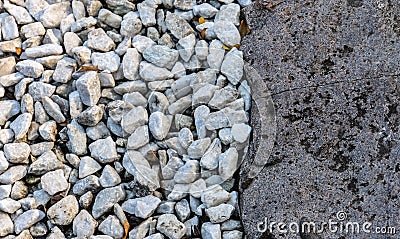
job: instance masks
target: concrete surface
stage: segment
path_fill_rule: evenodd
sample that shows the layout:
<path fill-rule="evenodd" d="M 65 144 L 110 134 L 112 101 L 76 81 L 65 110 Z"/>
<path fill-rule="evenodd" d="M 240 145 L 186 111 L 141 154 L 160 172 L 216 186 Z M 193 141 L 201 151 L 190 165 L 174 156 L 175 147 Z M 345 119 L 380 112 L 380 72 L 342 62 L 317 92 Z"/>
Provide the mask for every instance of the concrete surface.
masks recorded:
<path fill-rule="evenodd" d="M 400 33 L 399 24 L 400 4 L 386 0 L 367 1 L 357 0 L 343 0 L 291 1 L 287 0 L 278 5 L 272 12 L 255 5 L 246 8 L 244 14 L 253 32 L 243 40 L 241 48 L 245 54 L 245 58 L 260 74 L 263 81 L 255 88 L 260 88 L 264 83 L 266 88 L 256 90 L 264 93 L 264 104 L 254 104 L 252 111 L 252 122 L 254 129 L 252 153 L 241 169 L 241 211 L 247 238 L 300 238 L 304 239 L 323 238 L 347 239 L 376 238 L 399 238 L 400 230 L 399 218 L 400 214 L 399 181 L 400 161 L 399 109 Z M 391 226 L 397 228 L 397 235 L 385 235 L 362 233 L 340 233 L 336 232 L 285 234 L 277 231 L 261 233 L 257 231 L 257 224 L 263 222 L 265 217 L 270 222 L 301 223 L 305 221 L 320 223 L 335 220 L 344 224 L 348 222 L 372 223 L 371 231 L 379 227 Z M 343 212 L 348 216 L 341 222 L 337 217 L 339 212 Z M 276 119 L 276 137 L 273 137 L 275 124 L 273 119 Z"/>

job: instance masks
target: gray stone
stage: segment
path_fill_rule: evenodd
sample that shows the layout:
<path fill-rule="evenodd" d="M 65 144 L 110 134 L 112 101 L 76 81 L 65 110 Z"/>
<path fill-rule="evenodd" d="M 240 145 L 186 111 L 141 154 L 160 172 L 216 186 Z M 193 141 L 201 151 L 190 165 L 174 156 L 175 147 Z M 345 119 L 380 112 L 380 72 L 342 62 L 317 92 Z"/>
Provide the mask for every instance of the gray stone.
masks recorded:
<path fill-rule="evenodd" d="M 39 127 L 39 133 L 42 138 L 47 141 L 56 141 L 57 127 L 57 125 L 55 121 L 51 120 L 43 124 Z"/>
<path fill-rule="evenodd" d="M 18 234 L 22 232 L 23 230 L 28 229 L 36 223 L 41 220 L 45 217 L 45 213 L 42 212 L 42 211 L 35 209 L 31 210 L 30 210 L 23 213 L 16 218 L 14 222 L 14 229 L 16 234 Z"/>
<path fill-rule="evenodd" d="M 72 9 L 71 10 L 70 2 L 62 2 L 58 3 L 52 4 L 45 8 L 44 7 L 44 11 L 40 14 L 40 19 L 39 19 L 42 23 L 44 27 L 49 28 L 54 28 L 59 27 L 62 20 L 63 19 L 64 19 L 70 14 Z"/>
<path fill-rule="evenodd" d="M 98 67 L 100 71 L 101 70 L 105 70 L 108 71 L 112 73 L 117 71 L 120 65 L 120 57 L 113 51 L 111 52 L 102 53 L 94 52 L 91 56 L 91 60 L 93 65 Z"/>
<path fill-rule="evenodd" d="M 111 136 L 106 137 L 108 138 L 103 139 L 99 139 L 89 145 L 90 155 L 94 158 L 101 163 L 105 164 L 106 163 L 111 163 L 115 161 L 119 158 L 117 151 L 117 147 L 114 141 L 111 137 Z"/>
<path fill-rule="evenodd" d="M 182 200 L 177 203 L 176 202 L 175 208 L 176 214 L 179 220 L 180 221 L 184 222 L 185 221 L 189 218 L 191 212 L 190 209 L 189 203 L 186 199 L 182 199 Z"/>
<path fill-rule="evenodd" d="M 79 211 L 79 207 L 77 199 L 72 195 L 68 195 L 50 207 L 47 211 L 47 216 L 52 224 L 59 225 L 67 225 L 71 224 L 78 213 Z"/>
<path fill-rule="evenodd" d="M 234 231 L 224 231 L 222 235 L 222 238 L 225 239 L 239 239 L 243 238 L 243 232 L 236 230 L 232 230 Z"/>
<path fill-rule="evenodd" d="M 9 56 L 11 57 L 7 57 L 0 59 L 0 77 L 3 76 L 11 74 L 15 71 L 16 62 L 15 61 L 15 57 L 13 57 Z"/>
<path fill-rule="evenodd" d="M 45 35 L 46 30 L 40 22 L 36 22 L 34 23 L 28 24 L 21 27 L 21 33 L 26 39 L 38 36 L 42 36 Z"/>
<path fill-rule="evenodd" d="M 64 176 L 64 171 L 61 169 L 50 172 L 47 173 L 41 177 L 41 182 L 43 190 L 47 192 L 51 196 L 59 192 L 66 191 L 64 190 L 68 189 L 69 185 L 65 177 Z"/>
<path fill-rule="evenodd" d="M 56 67 L 52 76 L 54 81 L 62 83 L 66 83 L 70 81 L 72 76 L 72 74 L 76 69 L 77 65 L 75 60 L 73 59 L 68 57 L 64 57 L 64 58 L 57 62 L 57 63 Z"/>
<path fill-rule="evenodd" d="M 17 181 L 23 178 L 27 173 L 27 167 L 22 165 L 17 165 L 19 166 L 14 166 L 10 167 L 4 172 L 0 175 L 0 183 L 3 184 L 12 184 Z"/>
<path fill-rule="evenodd" d="M 7 170 L 9 166 L 9 163 L 4 155 L 4 154 L 1 150 L 0 152 L 0 174 Z"/>
<path fill-rule="evenodd" d="M 57 123 L 61 123 L 65 121 L 66 119 L 62 112 L 61 111 L 60 106 L 51 99 L 48 97 L 46 96 L 42 98 L 42 102 L 43 106 L 46 111 L 47 114 L 54 119 Z"/>
<path fill-rule="evenodd" d="M 154 41 L 147 37 L 140 35 L 136 35 L 132 40 L 132 45 L 136 48 L 138 52 L 143 53 L 145 49 L 146 49 L 151 46 L 157 44 Z"/>
<path fill-rule="evenodd" d="M 243 74 L 243 68 L 244 64 L 243 59 L 243 53 L 235 48 L 233 48 L 227 53 L 221 66 L 221 71 L 228 79 L 233 85 L 237 85 L 242 78 Z"/>
<path fill-rule="evenodd" d="M 207 188 L 201 196 L 201 200 L 206 207 L 207 208 L 208 208 L 220 205 L 220 204 L 228 201 L 231 197 L 232 196 L 219 185 L 215 185 Z"/>
<path fill-rule="evenodd" d="M 39 46 L 31 47 L 25 50 L 25 53 L 27 57 L 32 58 L 37 58 L 55 55 L 59 55 L 63 53 L 63 49 L 60 45 L 54 44 L 45 44 Z"/>
<path fill-rule="evenodd" d="M 100 224 L 98 230 L 106 235 L 116 239 L 121 239 L 124 235 L 124 229 L 121 224 L 117 217 L 113 215 L 110 215 Z"/>
<path fill-rule="evenodd" d="M 20 112 L 20 105 L 18 101 L 12 100 L 2 100 L 4 101 L 0 101 L 0 125 L 4 125 L 8 119 L 9 119 Z"/>
<path fill-rule="evenodd" d="M 167 135 L 171 126 L 171 122 L 169 118 L 161 112 L 157 111 L 157 112 L 152 113 L 149 118 L 149 127 L 150 131 L 155 139 L 158 140 L 163 140 Z"/>
<path fill-rule="evenodd" d="M 217 14 L 218 10 L 218 9 L 212 6 L 211 4 L 207 3 L 201 3 L 203 4 L 195 5 L 193 7 L 193 14 L 197 16 L 200 16 L 206 18 L 211 18 L 215 16 Z"/>
<path fill-rule="evenodd" d="M 136 182 L 143 186 L 147 187 L 151 191 L 153 191 L 160 187 L 159 179 L 157 174 L 150 166 L 150 165 L 140 152 L 129 150 L 124 156 L 122 162 L 123 166 L 128 173 L 134 176 Z"/>
<path fill-rule="evenodd" d="M 153 234 L 144 238 L 145 239 L 164 239 L 164 236 L 162 234 L 158 233 L 154 234 Z"/>
<path fill-rule="evenodd" d="M 98 218 L 111 209 L 114 205 L 115 204 L 119 202 L 125 198 L 125 192 L 120 185 L 115 187 L 109 188 L 104 189 L 98 193 L 95 199 L 95 201 L 93 205 L 92 214 L 94 218 Z"/>
<path fill-rule="evenodd" d="M 207 208 L 205 211 L 207 216 L 209 217 L 211 222 L 214 223 L 221 223 L 228 220 L 231 216 L 235 208 L 232 205 L 228 204 L 220 204 L 220 205 L 213 207 Z"/>
<path fill-rule="evenodd" d="M 248 119 L 245 111 L 241 110 L 237 111 L 229 108 L 225 108 L 221 110 L 216 112 L 214 112 L 209 114 L 205 121 L 205 125 L 208 130 L 212 130 L 229 127 L 233 126 L 235 124 L 244 123 L 248 122 Z"/>
<path fill-rule="evenodd" d="M 178 51 L 174 49 L 172 49 L 166 46 L 158 45 L 152 45 L 154 46 L 150 46 L 144 50 L 143 55 L 144 59 L 145 59 L 149 62 L 159 67 L 164 68 L 172 69 L 178 59 L 179 55 Z"/>
<path fill-rule="evenodd" d="M 202 238 L 207 239 L 219 239 L 223 238 L 221 236 L 220 224 L 214 224 L 209 222 L 205 222 L 207 223 L 202 224 L 201 228 L 201 232 Z"/>
<path fill-rule="evenodd" d="M 76 87 L 78 91 L 83 104 L 87 105 L 88 106 L 92 106 L 96 104 L 100 98 L 101 94 L 101 91 L 99 78 L 97 72 L 93 71 L 90 71 L 81 76 L 76 82 Z"/>
<path fill-rule="evenodd" d="M 26 143 L 10 143 L 3 146 L 4 154 L 4 155 L 7 160 L 11 163 L 28 163 L 29 159 L 28 160 L 31 150 L 28 144 Z"/>
<path fill-rule="evenodd" d="M 102 187 L 106 188 L 107 187 L 112 187 L 117 185 L 121 183 L 121 179 L 118 173 L 114 168 L 109 165 L 106 165 L 103 170 L 101 176 L 100 175 L 99 181 Z"/>
<path fill-rule="evenodd" d="M 191 106 L 192 100 L 192 95 L 188 95 L 186 96 L 181 98 L 176 101 L 170 105 L 169 104 L 168 111 L 171 115 L 175 115 L 179 113 L 182 113 Z"/>
<path fill-rule="evenodd" d="M 7 213 L 0 212 L 0 222 L 2 226 L 0 229 L 0 236 L 4 237 L 14 232 L 14 226 L 13 222 L 10 217 Z"/>
<path fill-rule="evenodd" d="M 184 165 L 184 164 L 180 158 L 176 157 L 173 157 L 169 159 L 167 164 L 162 169 L 162 173 L 163 179 L 173 179 L 175 174 L 178 170 L 178 169 Z"/>
<path fill-rule="evenodd" d="M 8 198 L 10 196 L 11 190 L 11 185 L 0 185 L 0 199 Z"/>
<path fill-rule="evenodd" d="M 202 138 L 204 139 L 199 139 L 194 141 L 189 147 L 188 150 L 188 154 L 190 158 L 197 159 L 201 158 L 203 156 L 210 145 L 211 143 L 211 139 L 209 138 Z"/>
<path fill-rule="evenodd" d="M 86 128 L 86 133 L 89 138 L 95 141 L 99 139 L 105 138 L 111 135 L 109 130 L 104 122 L 100 122 L 95 126 Z"/>
<path fill-rule="evenodd" d="M 118 28 L 117 29 L 121 26 L 122 18 L 122 17 L 106 9 L 102 9 L 99 11 L 98 18 L 99 20 L 114 28 Z"/>
<path fill-rule="evenodd" d="M 82 125 L 90 126 L 94 126 L 98 124 L 102 118 L 103 116 L 103 109 L 100 107 L 96 105 L 89 107 L 85 110 L 77 115 L 76 118 L 77 122 L 81 124 Z"/>
<path fill-rule="evenodd" d="M 122 36 L 131 37 L 139 36 L 138 35 L 142 28 L 142 22 L 139 18 L 135 17 L 129 17 L 131 18 L 124 19 L 121 23 L 121 27 L 120 32 Z"/>
<path fill-rule="evenodd" d="M 158 206 L 161 202 L 161 200 L 155 196 L 149 195 L 150 196 L 126 200 L 122 205 L 122 209 L 126 212 L 134 215 L 137 217 L 146 219 L 147 218 L 151 216 L 156 210 Z"/>
<path fill-rule="evenodd" d="M 67 132 L 69 140 L 67 144 L 68 149 L 73 153 L 77 155 L 82 155 L 86 154 L 86 143 L 87 141 L 85 132 L 83 127 L 80 125 L 74 120 L 72 120 L 70 124 L 66 125 L 68 130 Z"/>
<path fill-rule="evenodd" d="M 187 128 L 182 128 L 179 132 L 179 143 L 186 149 L 190 146 L 193 141 L 193 135 L 191 131 Z"/>
<path fill-rule="evenodd" d="M 201 139 L 201 138 L 205 138 L 207 134 L 206 124 L 206 120 L 208 117 L 210 113 L 210 109 L 206 106 L 205 105 L 201 105 L 195 109 L 194 114 L 195 124 L 198 138 Z"/>
<path fill-rule="evenodd" d="M 121 125 L 124 131 L 130 134 L 134 132 L 137 128 L 146 124 L 147 124 L 148 120 L 148 115 L 147 110 L 143 107 L 139 106 L 133 108 L 127 113 L 123 116 L 121 121 Z"/>
<path fill-rule="evenodd" d="M 21 203 L 17 201 L 10 198 L 8 198 L 0 200 L 0 211 L 2 211 L 6 213 L 12 214 L 17 211 L 17 210 L 21 208 Z"/>
<path fill-rule="evenodd" d="M 221 153 L 221 143 L 220 139 L 216 138 L 211 144 L 207 150 L 201 158 L 200 162 L 200 166 L 208 170 L 213 170 L 217 168 L 218 166 L 219 160 L 219 156 Z"/>
<path fill-rule="evenodd" d="M 210 68 L 213 69 L 220 70 L 221 65 L 224 59 L 225 51 L 222 47 L 223 44 L 218 40 L 212 40 L 209 46 L 209 54 L 207 57 L 207 62 Z"/>
<path fill-rule="evenodd" d="M 196 160 L 189 160 L 181 167 L 180 167 L 174 176 L 174 181 L 177 183 L 186 184 L 194 182 L 199 176 L 199 162 Z"/>
<path fill-rule="evenodd" d="M 220 87 L 210 84 L 206 84 L 197 90 L 193 95 L 192 101 L 192 105 L 195 106 L 203 104 L 209 104 L 210 106 L 216 103 L 219 104 L 221 104 L 221 102 L 217 102 L 220 101 L 221 101 L 222 96 L 218 96 L 217 101 L 218 99 L 218 101 L 210 102 L 211 99 L 213 99 L 214 94 L 219 88 Z"/>
<path fill-rule="evenodd" d="M 61 161 L 58 160 L 56 155 L 51 151 L 46 151 L 48 152 L 45 152 L 39 157 L 29 166 L 28 173 L 34 175 L 41 175 L 54 170 L 61 169 L 64 167 L 64 166 Z"/>
<path fill-rule="evenodd" d="M 146 125 L 138 127 L 130 136 L 129 136 L 127 145 L 127 149 L 137 149 L 149 143 L 149 129 L 147 125 Z"/>
<path fill-rule="evenodd" d="M 176 202 L 164 201 L 163 202 L 162 201 L 158 207 L 156 212 L 160 214 L 174 214 L 174 209 Z"/>
<path fill-rule="evenodd" d="M 249 125 L 242 123 L 238 124 L 235 124 L 232 126 L 231 133 L 234 140 L 240 143 L 245 143 L 248 138 L 250 134 L 251 130 L 251 128 Z"/>
<path fill-rule="evenodd" d="M 100 28 L 98 28 L 89 32 L 88 36 L 87 45 L 88 47 L 98 51 L 107 52 L 114 48 L 115 48 L 115 44 L 112 39 L 108 36 L 104 30 Z"/>
<path fill-rule="evenodd" d="M 29 85 L 28 90 L 29 94 L 31 95 L 34 101 L 42 100 L 43 98 L 47 96 L 48 97 L 52 96 L 56 89 L 57 88 L 53 85 L 41 82 L 33 82 Z"/>
<path fill-rule="evenodd" d="M 219 166 L 218 170 L 219 174 L 223 179 L 227 179 L 231 178 L 238 167 L 238 153 L 236 149 L 237 148 L 232 147 L 230 148 L 220 155 L 218 160 L 219 162 Z"/>
<path fill-rule="evenodd" d="M 93 174 L 98 171 L 102 168 L 100 164 L 92 158 L 88 156 L 85 156 L 81 158 L 79 165 L 79 178 L 84 178 L 89 175 Z"/>
<path fill-rule="evenodd" d="M 26 136 L 26 135 L 31 124 L 32 119 L 32 115 L 29 113 L 24 113 L 20 115 L 10 124 L 10 128 L 14 131 L 14 136 L 17 140 L 21 139 Z"/>
<path fill-rule="evenodd" d="M 87 209 L 89 208 L 93 200 L 93 193 L 90 191 L 87 192 L 79 198 L 79 204 L 82 208 Z"/>
<path fill-rule="evenodd" d="M 209 107 L 213 109 L 221 109 L 227 106 L 227 104 L 233 101 L 238 98 L 239 94 L 237 90 L 235 88 L 228 86 L 221 89 L 215 91 L 214 95 L 208 103 Z"/>
<path fill-rule="evenodd" d="M 144 97 L 141 93 L 137 92 L 134 92 L 125 94 L 124 93 L 123 100 L 124 101 L 133 105 L 134 106 L 139 106 L 146 107 L 147 105 L 147 101 L 146 97 Z"/>
<path fill-rule="evenodd" d="M 179 54 L 182 59 L 186 62 L 188 62 L 193 54 L 194 53 L 194 49 L 196 42 L 196 38 L 194 34 L 191 34 L 187 36 L 182 38 L 178 41 L 177 49 L 179 50 Z"/>
<path fill-rule="evenodd" d="M 144 61 L 143 60 L 140 64 L 139 75 L 146 81 L 158 81 L 167 79 L 173 77 L 173 74 L 167 69 L 158 67 L 154 65 Z"/>
<path fill-rule="evenodd" d="M 141 56 L 136 48 L 127 48 L 126 53 L 123 58 L 122 62 L 123 66 L 123 71 L 124 77 L 130 80 L 134 80 L 138 79 L 138 75 L 139 65 L 141 61 Z"/>
<path fill-rule="evenodd" d="M 182 10 L 189 10 L 193 9 L 196 4 L 196 1 L 194 0 L 178 0 L 174 1 L 174 7 L 175 7 Z"/>
<path fill-rule="evenodd" d="M 175 215 L 171 214 L 163 214 L 158 218 L 157 225 L 157 230 L 159 231 L 171 239 L 179 239 L 183 237 L 185 235 L 186 229 L 185 225 L 177 219 Z"/>
<path fill-rule="evenodd" d="M 165 21 L 166 25 L 168 29 L 171 33 L 174 36 L 178 39 L 180 39 L 184 37 L 189 35 L 194 32 L 192 28 L 187 21 L 177 14 L 173 13 L 167 13 Z"/>
<path fill-rule="evenodd" d="M 91 216 L 89 212 L 85 210 L 81 210 L 78 215 L 74 218 L 72 227 L 73 229 L 73 233 L 79 238 L 87 238 L 93 235 L 98 225 L 98 222 Z"/>
<path fill-rule="evenodd" d="M 4 40 L 12 40 L 18 37 L 19 37 L 18 28 L 17 24 L 14 17 L 12 16 L 6 16 L 2 21 L 2 35 Z"/>
<path fill-rule="evenodd" d="M 12 86 L 19 83 L 24 77 L 24 75 L 18 72 L 16 73 L 14 73 L 0 77 L 0 83 L 3 87 L 7 87 Z"/>
<path fill-rule="evenodd" d="M 141 19 L 144 26 L 149 27 L 147 26 L 152 26 L 156 24 L 156 16 L 155 18 L 156 12 L 156 6 L 149 5 L 146 1 L 138 4 L 137 5 L 138 11 Z"/>
<path fill-rule="evenodd" d="M 89 175 L 89 176 L 77 181 L 73 187 L 73 193 L 77 195 L 83 195 L 89 192 L 96 192 L 101 187 L 99 182 L 99 178 L 98 177 L 93 175 Z M 89 197 L 88 195 L 85 196 Z"/>
<path fill-rule="evenodd" d="M 16 68 L 19 72 L 28 77 L 37 78 L 41 76 L 44 70 L 44 69 L 43 65 L 35 61 L 31 60 L 23 60 L 25 61 L 21 61 L 16 64 Z"/>
<path fill-rule="evenodd" d="M 216 15 L 215 17 L 215 21 L 229 21 L 233 23 L 237 26 L 239 26 L 240 22 L 239 21 L 240 11 L 240 7 L 238 4 L 232 3 L 228 3 L 230 4 L 222 5 L 219 11 Z"/>

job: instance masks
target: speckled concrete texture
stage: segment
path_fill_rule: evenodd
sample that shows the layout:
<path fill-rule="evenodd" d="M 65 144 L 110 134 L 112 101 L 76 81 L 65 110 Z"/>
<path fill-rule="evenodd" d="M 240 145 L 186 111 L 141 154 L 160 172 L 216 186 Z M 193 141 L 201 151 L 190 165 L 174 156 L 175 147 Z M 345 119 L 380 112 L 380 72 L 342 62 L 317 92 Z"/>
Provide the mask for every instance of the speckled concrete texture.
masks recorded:
<path fill-rule="evenodd" d="M 399 229 L 400 201 L 398 197 L 400 189 L 399 173 L 400 169 L 399 94 L 400 80 L 398 76 L 400 69 L 399 5 L 389 1 L 321 0 L 317 1 L 284 1 L 271 12 L 253 5 L 243 11 L 253 32 L 244 39 L 241 47 L 248 62 L 259 72 L 275 110 L 276 124 L 276 134 L 274 147 L 260 147 L 260 138 L 255 133 L 252 154 L 266 155 L 265 166 L 254 180 L 248 174 L 249 164 L 243 164 L 241 171 L 241 210 L 247 238 L 296 238 L 307 239 L 318 238 L 329 239 L 398 238 L 398 235 L 384 235 L 361 233 L 332 233 L 327 230 L 322 233 L 285 234 L 274 231 L 270 233 L 257 232 L 257 224 L 265 220 L 288 223 L 292 222 L 311 221 L 319 223 L 337 219 L 336 214 L 342 211 L 348 216 L 343 222 L 373 223 L 371 228 L 390 226 Z M 252 108 L 252 127 L 263 129 L 262 118 L 272 113 L 258 108 Z"/>

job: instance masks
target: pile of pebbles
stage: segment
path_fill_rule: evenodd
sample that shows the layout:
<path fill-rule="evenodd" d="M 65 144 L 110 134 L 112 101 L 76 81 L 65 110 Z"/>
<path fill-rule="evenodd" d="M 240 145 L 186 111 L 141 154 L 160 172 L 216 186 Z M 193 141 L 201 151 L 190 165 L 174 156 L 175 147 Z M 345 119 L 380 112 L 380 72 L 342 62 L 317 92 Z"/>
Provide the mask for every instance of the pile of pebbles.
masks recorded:
<path fill-rule="evenodd" d="M 205 2 L 190 0 L 148 0 L 137 2 L 126 0 L 66 0 L 0 0 L 0 11 L 0 238 L 87 238 L 98 239 L 115 238 L 144 239 L 215 238 L 234 239 L 243 237 L 239 213 L 235 172 L 246 153 L 252 128 L 248 125 L 251 96 L 247 81 L 243 79 L 243 54 L 237 48 L 240 43 L 240 9 L 249 4 L 251 0 L 212 0 Z"/>

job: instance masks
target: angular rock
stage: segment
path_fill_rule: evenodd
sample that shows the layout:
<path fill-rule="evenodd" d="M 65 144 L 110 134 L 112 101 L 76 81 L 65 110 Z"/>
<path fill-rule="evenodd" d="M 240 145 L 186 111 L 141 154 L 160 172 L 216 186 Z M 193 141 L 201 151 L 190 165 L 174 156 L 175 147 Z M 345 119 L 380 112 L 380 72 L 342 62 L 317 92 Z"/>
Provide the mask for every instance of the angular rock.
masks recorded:
<path fill-rule="evenodd" d="M 121 239 L 124 235 L 124 229 L 121 224 L 119 220 L 116 216 L 112 215 L 110 215 L 100 224 L 98 230 L 106 235 L 116 239 Z"/>
<path fill-rule="evenodd" d="M 108 71 L 112 73 L 117 71 L 120 65 L 120 58 L 115 52 L 111 52 L 101 53 L 94 52 L 91 56 L 91 60 L 93 65 L 98 67 L 100 71 L 101 70 L 105 70 Z"/>
<path fill-rule="evenodd" d="M 142 61 L 140 64 L 139 73 L 143 80 L 148 81 L 158 81 L 167 79 L 173 77 L 173 74 L 167 69 L 158 67 L 152 64 L 145 61 Z"/>
<path fill-rule="evenodd" d="M 20 112 L 20 105 L 18 101 L 12 100 L 4 100 L 0 101 L 0 125 L 4 125 L 6 122 L 6 121 Z"/>
<path fill-rule="evenodd" d="M 157 223 L 157 230 L 159 231 L 171 239 L 179 239 L 183 237 L 185 235 L 186 229 L 185 225 L 177 219 L 175 215 L 171 214 L 163 214 L 158 218 Z"/>
<path fill-rule="evenodd" d="M 233 48 L 227 53 L 221 66 L 221 71 L 228 79 L 233 85 L 237 85 L 242 78 L 243 74 L 243 68 L 244 64 L 243 57 L 243 53 L 235 48 Z"/>
<path fill-rule="evenodd" d="M 72 120 L 70 124 L 67 125 L 67 132 L 69 140 L 67 143 L 67 146 L 71 153 L 73 153 L 77 155 L 82 155 L 86 154 L 87 150 L 86 147 L 87 141 L 85 131 L 83 127 L 74 120 Z"/>
<path fill-rule="evenodd" d="M 69 195 L 59 201 L 50 207 L 47 211 L 47 216 L 52 224 L 59 225 L 70 225 L 78 213 L 79 211 L 79 207 L 78 202 L 75 196 L 71 195 Z"/>
<path fill-rule="evenodd" d="M 79 178 L 84 178 L 89 175 L 93 174 L 98 171 L 102 168 L 100 164 L 92 158 L 88 156 L 85 156 L 81 158 L 79 166 Z"/>
<path fill-rule="evenodd" d="M 101 91 L 99 78 L 97 72 L 93 71 L 90 71 L 81 76 L 76 82 L 76 87 L 78 91 L 83 104 L 90 106 L 96 105 L 101 96 Z"/>
<path fill-rule="evenodd" d="M 141 61 L 141 55 L 139 54 L 137 49 L 133 48 L 128 48 L 125 55 L 124 56 L 122 61 L 123 67 L 123 71 L 124 77 L 130 80 L 135 80 L 139 77 L 138 76 L 139 65 Z"/>
<path fill-rule="evenodd" d="M 44 27 L 49 28 L 56 28 L 60 26 L 61 21 L 67 17 L 71 12 L 71 6 L 70 2 L 62 2 L 58 3 L 52 4 L 45 8 L 44 7 L 44 11 L 40 14 L 40 19 L 39 19 L 42 23 Z"/>
<path fill-rule="evenodd" d="M 63 49 L 60 45 L 54 44 L 45 44 L 39 46 L 31 47 L 25 50 L 25 53 L 27 57 L 32 58 L 37 58 L 55 55 L 59 55 L 63 53 Z"/>
<path fill-rule="evenodd" d="M 209 222 L 205 222 L 201 227 L 201 234 L 204 239 L 221 239 L 222 237 L 221 235 L 220 224 L 214 224 Z"/>
<path fill-rule="evenodd" d="M 41 220 L 45 217 L 45 213 L 42 212 L 42 211 L 35 209 L 31 210 L 30 210 L 23 213 L 16 218 L 14 222 L 14 230 L 17 235 L 26 229 L 28 229 L 36 223 Z"/>
<path fill-rule="evenodd" d="M 103 109 L 100 107 L 96 105 L 89 107 L 85 110 L 77 115 L 76 118 L 77 122 L 82 125 L 91 126 L 96 126 L 101 120 L 103 116 Z"/>
<path fill-rule="evenodd" d="M 177 14 L 173 13 L 168 13 L 165 20 L 166 25 L 168 29 L 171 33 L 173 35 L 178 39 L 180 39 L 193 33 L 194 31 L 188 22 L 183 18 Z"/>
<path fill-rule="evenodd" d="M 106 188 L 107 187 L 112 187 L 117 185 L 121 183 L 121 179 L 118 173 L 114 168 L 109 165 L 106 165 L 103 170 L 101 176 L 100 175 L 99 181 L 102 187 Z"/>
<path fill-rule="evenodd" d="M 51 151 L 48 151 L 44 153 L 39 157 L 29 166 L 28 173 L 34 175 L 41 175 L 54 170 L 61 169 L 62 169 L 64 165 L 63 165 L 61 161 L 58 160 L 56 155 Z"/>
<path fill-rule="evenodd" d="M 18 28 L 17 24 L 14 17 L 12 16 L 6 16 L 2 21 L 2 35 L 4 40 L 9 41 L 7 40 L 12 40 L 18 37 L 19 37 Z"/>
<path fill-rule="evenodd" d="M 143 218 L 145 219 L 149 217 L 154 213 L 158 206 L 161 202 L 161 200 L 155 196 L 149 195 L 150 196 L 126 200 L 122 205 L 122 209 L 127 213 L 135 215 L 136 217 Z"/>
<path fill-rule="evenodd" d="M 81 210 L 78 215 L 74 218 L 73 222 L 73 226 L 72 226 L 74 234 L 79 238 L 88 238 L 94 234 L 96 229 L 98 225 L 98 222 L 91 216 L 89 212 L 85 210 Z"/>
<path fill-rule="evenodd" d="M 178 51 L 174 49 L 172 49 L 166 46 L 158 45 L 154 45 L 145 49 L 143 53 L 143 57 L 149 62 L 159 67 L 163 68 L 172 69 L 178 59 L 179 55 Z"/>
<path fill-rule="evenodd" d="M 72 74 L 76 69 L 77 65 L 75 60 L 71 58 L 67 57 L 64 57 L 62 60 L 58 61 L 56 67 L 52 76 L 54 81 L 62 83 L 66 83 L 70 81 L 72 76 Z"/>
<path fill-rule="evenodd" d="M 91 156 L 100 162 L 104 164 L 106 163 L 110 163 L 116 161 L 119 157 L 117 153 L 116 146 L 116 145 L 110 135 L 108 138 L 102 139 L 97 140 L 89 145 L 89 149 L 91 153 Z"/>
<path fill-rule="evenodd" d="M 4 155 L 7 160 L 11 163 L 28 163 L 28 158 L 30 154 L 31 150 L 28 144 L 26 143 L 10 143 L 3 146 L 4 154 Z"/>
<path fill-rule="evenodd" d="M 69 185 L 65 177 L 64 176 L 64 171 L 61 169 L 50 172 L 47 173 L 41 177 L 41 182 L 43 190 L 47 192 L 49 195 L 53 195 L 59 192 L 66 191 L 64 190 L 68 189 Z"/>
<path fill-rule="evenodd" d="M 26 166 L 18 165 L 19 166 L 14 166 L 10 167 L 4 172 L 0 175 L 0 183 L 3 184 L 12 184 L 26 176 L 27 171 L 27 167 Z"/>
<path fill-rule="evenodd" d="M 103 29 L 99 28 L 98 28 L 89 32 L 88 36 L 87 45 L 88 47 L 98 51 L 107 52 L 114 48 L 115 48 L 115 44 L 113 40 L 109 37 Z"/>
<path fill-rule="evenodd" d="M 189 146 L 188 150 L 188 154 L 190 158 L 197 159 L 203 157 L 203 156 L 210 145 L 211 143 L 211 139 L 209 138 L 202 138 L 204 139 L 199 139 L 195 141 Z"/>
<path fill-rule="evenodd" d="M 237 148 L 231 147 L 219 156 L 219 166 L 218 170 L 219 174 L 223 179 L 227 179 L 231 178 L 238 167 L 238 153 L 236 149 Z"/>
<path fill-rule="evenodd" d="M 171 126 L 171 122 L 169 118 L 161 112 L 157 111 L 157 112 L 152 113 L 149 118 L 149 127 L 150 131 L 155 139 L 159 140 L 163 140 L 166 136 L 168 133 Z"/>
<path fill-rule="evenodd" d="M 233 212 L 235 209 L 232 205 L 226 204 L 220 204 L 220 205 L 213 207 L 207 208 L 205 211 L 207 216 L 209 217 L 211 222 L 214 223 L 221 223 L 228 220 L 231 216 Z"/>
<path fill-rule="evenodd" d="M 149 143 L 149 130 L 147 125 L 146 125 L 138 127 L 130 136 L 129 136 L 127 145 L 127 149 L 137 149 Z"/>
<path fill-rule="evenodd" d="M 109 188 L 104 189 L 97 194 L 95 201 L 93 205 L 92 214 L 94 218 L 98 218 L 105 213 L 111 209 L 114 205 L 115 204 L 119 202 L 125 198 L 125 192 L 120 185 L 115 187 Z"/>
<path fill-rule="evenodd" d="M 183 166 L 179 168 L 179 169 L 174 176 L 174 180 L 176 183 L 185 184 L 191 183 L 195 181 L 199 176 L 199 164 L 197 160 L 188 160 Z"/>
<path fill-rule="evenodd" d="M 13 57 L 9 56 L 11 57 L 7 57 L 0 59 L 0 77 L 3 76 L 11 74 L 15 71 L 16 62 L 15 61 L 15 57 Z"/>
<path fill-rule="evenodd" d="M 208 187 L 201 196 L 201 200 L 205 206 L 207 208 L 208 208 L 220 205 L 220 204 L 228 201 L 231 197 L 232 196 L 219 185 L 213 185 L 215 186 Z"/>
<path fill-rule="evenodd" d="M 48 97 L 46 96 L 42 98 L 42 103 L 44 108 L 49 116 L 51 116 L 57 123 L 61 123 L 65 121 L 66 119 L 62 112 L 61 111 L 60 106 L 51 99 Z"/>

